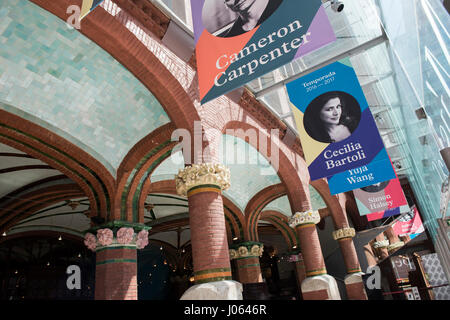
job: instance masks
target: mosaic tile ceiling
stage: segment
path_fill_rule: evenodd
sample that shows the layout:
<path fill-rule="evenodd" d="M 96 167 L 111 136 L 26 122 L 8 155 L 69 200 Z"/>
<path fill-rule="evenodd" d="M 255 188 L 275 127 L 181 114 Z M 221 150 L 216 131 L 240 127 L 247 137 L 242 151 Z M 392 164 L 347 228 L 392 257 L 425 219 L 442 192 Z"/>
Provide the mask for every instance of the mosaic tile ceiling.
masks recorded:
<path fill-rule="evenodd" d="M 0 5 L 0 107 L 36 122 L 36 118 L 41 119 L 39 123 L 79 146 L 103 162 L 106 167 L 114 174 L 122 159 L 133 145 L 152 131 L 170 121 L 167 115 L 157 100 L 137 79 L 111 56 L 76 30 L 70 30 L 64 22 L 28 1 L 18 0 L 1 0 Z"/>

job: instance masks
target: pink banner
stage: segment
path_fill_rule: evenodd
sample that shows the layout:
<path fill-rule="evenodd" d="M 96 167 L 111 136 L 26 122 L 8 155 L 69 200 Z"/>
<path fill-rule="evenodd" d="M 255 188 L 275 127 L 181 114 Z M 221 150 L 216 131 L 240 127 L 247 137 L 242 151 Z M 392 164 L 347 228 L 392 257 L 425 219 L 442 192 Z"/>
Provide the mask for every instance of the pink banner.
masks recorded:
<path fill-rule="evenodd" d="M 393 225 L 393 229 L 395 233 L 399 236 L 403 236 L 423 232 L 424 230 L 421 218 L 416 206 L 411 207 L 411 211 L 404 215 Z"/>

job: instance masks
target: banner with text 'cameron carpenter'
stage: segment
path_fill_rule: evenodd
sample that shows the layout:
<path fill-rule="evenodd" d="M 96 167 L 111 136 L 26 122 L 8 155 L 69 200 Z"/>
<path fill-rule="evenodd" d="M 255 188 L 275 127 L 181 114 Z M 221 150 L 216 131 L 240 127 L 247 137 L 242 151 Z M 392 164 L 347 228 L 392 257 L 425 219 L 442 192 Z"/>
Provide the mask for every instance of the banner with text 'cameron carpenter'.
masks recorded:
<path fill-rule="evenodd" d="M 310 176 L 312 180 L 333 176 L 339 173 L 364 166 L 376 160 L 388 159 L 384 145 L 365 97 L 349 59 L 347 58 L 329 65 L 285 85 L 286 86 L 299 134 Z M 395 178 L 391 177 L 385 180 Z"/>
<path fill-rule="evenodd" d="M 198 72 L 200 99 L 202 104 L 242 86 L 246 83 L 290 62 L 295 59 L 332 42 L 336 39 L 321 0 L 191 0 L 191 6 L 193 19 L 196 48 L 196 60 Z"/>

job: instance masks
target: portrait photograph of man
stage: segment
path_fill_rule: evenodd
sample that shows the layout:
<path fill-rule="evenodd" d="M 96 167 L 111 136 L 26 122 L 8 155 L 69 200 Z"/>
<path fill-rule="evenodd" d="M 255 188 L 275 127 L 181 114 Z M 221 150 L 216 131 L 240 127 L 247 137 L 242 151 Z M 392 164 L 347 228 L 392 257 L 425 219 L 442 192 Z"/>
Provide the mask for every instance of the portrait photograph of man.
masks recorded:
<path fill-rule="evenodd" d="M 261 24 L 277 10 L 283 0 L 206 0 L 203 8 L 202 15 L 203 23 L 207 31 L 215 36 L 225 38 L 238 36 L 252 30 Z"/>

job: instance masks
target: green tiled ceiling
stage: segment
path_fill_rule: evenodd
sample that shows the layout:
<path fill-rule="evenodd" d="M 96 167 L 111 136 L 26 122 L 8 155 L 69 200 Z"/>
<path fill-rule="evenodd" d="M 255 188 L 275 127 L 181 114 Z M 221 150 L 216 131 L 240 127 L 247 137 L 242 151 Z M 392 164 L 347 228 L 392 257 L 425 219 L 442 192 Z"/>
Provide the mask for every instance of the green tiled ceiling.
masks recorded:
<path fill-rule="evenodd" d="M 76 30 L 70 30 L 63 21 L 28 1 L 18 0 L 1 0 L 0 5 L 0 96 L 1 108 L 10 105 L 8 111 L 14 112 L 31 120 L 40 119 L 39 125 L 44 125 L 98 158 L 114 174 L 123 158 L 135 143 L 154 130 L 170 121 L 167 115 L 155 97 L 127 70 L 110 55 Z"/>
<path fill-rule="evenodd" d="M 285 215 L 289 217 L 293 214 L 291 210 L 289 201 L 287 196 L 283 196 L 274 200 L 268 204 L 264 207 L 263 211 L 268 210 L 273 210 L 278 211 Z M 312 209 L 316 210 L 327 207 L 322 198 L 316 190 L 311 186 L 309 186 L 310 194 Z"/>

